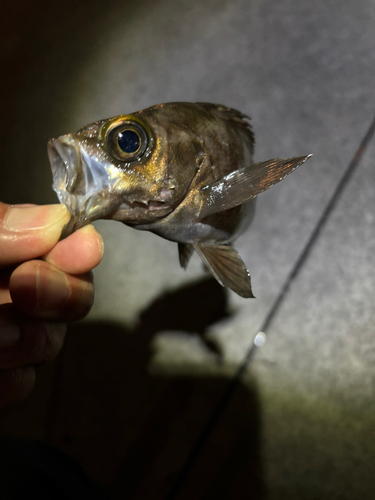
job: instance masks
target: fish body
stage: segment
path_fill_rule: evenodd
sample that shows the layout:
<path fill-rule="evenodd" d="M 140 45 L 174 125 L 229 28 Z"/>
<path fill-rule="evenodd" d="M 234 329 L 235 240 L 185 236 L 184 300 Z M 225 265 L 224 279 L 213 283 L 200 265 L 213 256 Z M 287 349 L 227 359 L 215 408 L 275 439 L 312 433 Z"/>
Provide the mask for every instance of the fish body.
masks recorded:
<path fill-rule="evenodd" d="M 166 103 L 127 115 L 120 115 L 85 126 L 80 131 L 49 140 L 48 151 L 54 179 L 53 187 L 62 203 L 66 204 L 72 216 L 65 235 L 95 220 L 102 218 L 118 220 L 137 229 L 150 231 L 179 245 L 180 264 L 185 268 L 193 251 L 197 252 L 218 281 L 244 297 L 253 297 L 249 274 L 242 260 L 231 245 L 256 195 L 280 181 L 306 160 L 308 156 L 292 158 L 285 160 L 275 159 L 253 165 L 254 136 L 247 116 L 233 109 L 220 105 L 205 103 Z"/>

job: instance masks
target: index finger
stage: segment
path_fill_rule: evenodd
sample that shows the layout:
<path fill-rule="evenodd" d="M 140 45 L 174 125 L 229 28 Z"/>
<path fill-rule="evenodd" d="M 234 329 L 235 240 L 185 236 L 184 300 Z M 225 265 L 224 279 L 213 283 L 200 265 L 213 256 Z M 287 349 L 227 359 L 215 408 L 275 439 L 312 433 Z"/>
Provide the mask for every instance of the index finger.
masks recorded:
<path fill-rule="evenodd" d="M 14 206 L 5 204 L 0 202 L 0 267 L 10 266 L 25 261 L 37 258 L 49 252 L 55 245 L 60 238 L 63 227 L 67 224 L 70 219 L 70 215 L 66 206 L 60 204 L 40 206 Z"/>

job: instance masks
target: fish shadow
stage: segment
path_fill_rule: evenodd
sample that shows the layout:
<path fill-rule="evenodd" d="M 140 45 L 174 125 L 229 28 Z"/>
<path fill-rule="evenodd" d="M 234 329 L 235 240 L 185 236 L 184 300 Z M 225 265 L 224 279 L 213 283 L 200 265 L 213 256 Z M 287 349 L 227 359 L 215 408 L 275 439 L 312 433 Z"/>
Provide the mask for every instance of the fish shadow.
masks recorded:
<path fill-rule="evenodd" d="M 172 291 L 168 291 L 156 299 L 140 314 L 138 326 L 134 329 L 134 334 L 149 339 L 159 332 L 171 331 L 176 332 L 184 332 L 198 335 L 202 340 L 204 346 L 220 360 L 223 354 L 219 346 L 211 339 L 207 335 L 209 328 L 216 323 L 233 315 L 229 310 L 226 290 L 221 286 L 211 276 L 196 283 L 189 284 Z"/>

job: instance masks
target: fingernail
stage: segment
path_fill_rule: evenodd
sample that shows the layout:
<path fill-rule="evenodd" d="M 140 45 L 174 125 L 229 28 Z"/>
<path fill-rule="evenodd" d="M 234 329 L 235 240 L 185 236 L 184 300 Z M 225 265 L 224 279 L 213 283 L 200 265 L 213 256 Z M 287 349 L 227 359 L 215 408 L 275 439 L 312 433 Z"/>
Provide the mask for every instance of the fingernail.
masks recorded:
<path fill-rule="evenodd" d="M 102 237 L 98 232 L 98 238 L 100 249 L 101 260 L 103 258 L 105 249 L 104 241 Z"/>
<path fill-rule="evenodd" d="M 103 257 L 105 248 L 104 246 L 104 242 L 102 237 L 100 234 L 92 224 L 90 224 L 80 229 L 81 232 L 88 235 L 91 234 L 95 234 L 95 235 L 97 239 L 100 251 L 101 258 Z"/>
<path fill-rule="evenodd" d="M 20 337 L 20 332 L 19 328 L 15 325 L 8 324 L 10 325 L 0 326 L 0 348 L 9 347 L 11 347 L 15 345 L 18 341 Z"/>
<path fill-rule="evenodd" d="M 14 206 L 9 209 L 4 219 L 3 224 L 4 228 L 13 232 L 20 232 L 30 230 L 46 229 L 52 226 L 62 226 L 70 220 L 70 213 L 65 205 L 54 204 L 54 205 L 23 207 Z"/>
<path fill-rule="evenodd" d="M 71 293 L 71 288 L 68 279 L 65 274 L 59 271 L 44 266 L 38 268 L 36 279 L 36 310 L 48 312 L 61 310 L 66 304 Z"/>

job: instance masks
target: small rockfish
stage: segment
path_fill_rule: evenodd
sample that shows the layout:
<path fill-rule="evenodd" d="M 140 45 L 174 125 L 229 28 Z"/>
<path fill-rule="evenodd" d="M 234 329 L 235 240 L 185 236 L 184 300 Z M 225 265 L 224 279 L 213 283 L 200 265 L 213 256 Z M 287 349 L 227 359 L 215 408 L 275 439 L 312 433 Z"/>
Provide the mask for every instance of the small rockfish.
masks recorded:
<path fill-rule="evenodd" d="M 303 156 L 286 159 L 273 159 L 253 164 L 254 135 L 246 115 L 225 106 L 205 103 L 168 103 L 154 106 L 141 111 L 95 122 L 84 127 L 80 130 L 49 141 L 48 152 L 53 174 L 53 186 L 61 203 L 67 205 L 72 217 L 64 232 L 64 236 L 97 219 L 114 219 L 140 230 L 146 230 L 178 243 L 180 263 L 185 269 L 194 250 L 198 253 L 217 281 L 243 297 L 253 297 L 249 272 L 235 249 L 231 246 L 247 213 L 246 206 L 258 195 L 283 179 L 310 157 Z"/>

